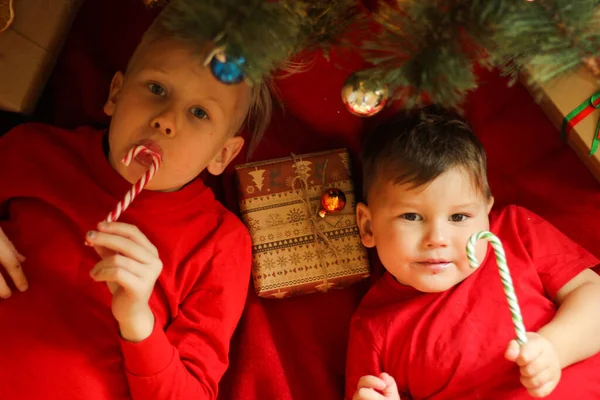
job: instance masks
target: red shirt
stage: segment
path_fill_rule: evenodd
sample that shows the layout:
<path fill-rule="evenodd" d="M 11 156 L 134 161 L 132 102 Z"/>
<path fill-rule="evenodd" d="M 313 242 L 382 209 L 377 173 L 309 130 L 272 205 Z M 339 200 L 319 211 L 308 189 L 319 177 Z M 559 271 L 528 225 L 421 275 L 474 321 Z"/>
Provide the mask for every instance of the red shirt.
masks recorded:
<path fill-rule="evenodd" d="M 488 246 L 488 252 L 483 263 L 475 272 L 461 283 L 442 293 L 421 293 L 408 286 L 400 285 L 387 271 L 365 297 L 353 317 L 348 348 L 346 398 L 350 398 L 355 391 L 358 380 L 363 375 L 378 375 L 385 371 L 395 378 L 403 398 L 440 400 L 447 399 L 532 399 L 520 383 L 518 365 L 503 358 L 509 342 L 515 335 L 510 314 L 492 249 Z M 538 216 L 522 208 L 511 206 L 492 216 L 490 230 L 502 240 L 527 332 L 536 331 L 550 321 L 557 312 L 552 300 L 560 288 L 580 272 L 599 263 L 597 259 Z M 561 382 L 547 399 L 600 399 L 600 354 L 562 370 Z"/>
<path fill-rule="evenodd" d="M 137 344 L 120 339 L 117 323 L 111 312 L 111 297 L 105 284 L 94 282 L 88 273 L 99 260 L 94 250 L 84 245 L 85 234 L 107 215 L 131 187 L 107 162 L 103 149 L 103 132 L 83 128 L 70 132 L 35 123 L 16 128 L 0 139 L 0 225 L 19 251 L 28 258 L 22 265 L 29 281 L 29 288 L 25 293 L 14 292 L 11 298 L 0 301 L 0 399 L 114 400 L 119 399 L 216 399 L 218 383 L 228 364 L 229 342 L 243 310 L 249 282 L 251 263 L 251 240 L 244 225 L 217 201 L 210 190 L 198 178 L 177 192 L 168 193 L 143 191 L 119 220 L 136 225 L 159 250 L 163 268 L 150 301 L 157 322 L 150 337 Z"/>

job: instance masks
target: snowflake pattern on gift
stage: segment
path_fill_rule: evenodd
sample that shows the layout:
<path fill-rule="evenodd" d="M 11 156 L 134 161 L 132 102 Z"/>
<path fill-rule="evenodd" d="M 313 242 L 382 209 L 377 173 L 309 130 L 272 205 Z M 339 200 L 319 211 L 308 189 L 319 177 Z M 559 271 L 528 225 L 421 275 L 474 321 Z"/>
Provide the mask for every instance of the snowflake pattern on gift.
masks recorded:
<path fill-rule="evenodd" d="M 273 234 L 269 234 L 268 233 L 267 238 L 269 241 L 273 241 L 275 238 Z"/>
<path fill-rule="evenodd" d="M 255 191 L 255 187 L 250 185 L 246 186 L 246 193 L 249 194 L 253 194 Z"/>
<path fill-rule="evenodd" d="M 301 222 L 305 219 L 305 215 L 303 211 L 298 208 L 294 208 L 287 212 L 287 221 L 291 223 Z"/>
<path fill-rule="evenodd" d="M 299 229 L 294 229 L 293 233 L 295 237 L 296 236 L 299 236 L 301 232 L 300 231 Z"/>
<path fill-rule="evenodd" d="M 294 181 L 294 177 L 293 176 L 290 176 L 286 177 L 285 181 L 285 185 L 288 187 L 292 187 L 293 181 Z"/>
<path fill-rule="evenodd" d="M 300 264 L 301 262 L 301 257 L 299 254 L 295 253 L 294 253 L 290 255 L 290 262 L 292 266 L 296 266 Z"/>
<path fill-rule="evenodd" d="M 268 215 L 266 222 L 267 227 L 270 228 L 276 227 L 284 224 L 285 223 L 281 215 L 279 214 L 273 213 Z"/>
<path fill-rule="evenodd" d="M 354 248 L 354 246 L 350 243 L 346 243 L 343 248 L 344 253 L 349 254 L 353 252 Z"/>
<path fill-rule="evenodd" d="M 341 172 L 340 171 L 336 169 L 336 170 L 331 171 L 330 176 L 331 180 L 336 181 L 340 181 L 342 176 Z"/>
<path fill-rule="evenodd" d="M 286 256 L 281 255 L 280 257 L 279 255 L 276 262 L 280 269 L 281 268 L 285 268 L 287 265 L 288 260 Z"/>
<path fill-rule="evenodd" d="M 284 234 L 285 238 L 290 238 L 292 235 L 291 231 L 287 230 Z"/>
<path fill-rule="evenodd" d="M 314 258 L 314 254 L 312 252 L 308 251 L 306 251 L 303 256 L 303 258 L 306 263 L 310 263 L 312 262 Z"/>
<path fill-rule="evenodd" d="M 275 268 L 275 263 L 273 259 L 269 257 L 265 257 L 262 263 L 262 269 L 264 269 L 264 271 L 269 271 Z"/>
<path fill-rule="evenodd" d="M 308 161 L 297 161 L 291 166 L 295 169 L 295 174 L 304 180 L 308 180 L 311 174 L 311 168 L 312 162 Z"/>
<path fill-rule="evenodd" d="M 252 233 L 260 229 L 260 225 L 259 220 L 255 219 L 251 217 L 248 217 L 247 223 L 249 231 Z"/>

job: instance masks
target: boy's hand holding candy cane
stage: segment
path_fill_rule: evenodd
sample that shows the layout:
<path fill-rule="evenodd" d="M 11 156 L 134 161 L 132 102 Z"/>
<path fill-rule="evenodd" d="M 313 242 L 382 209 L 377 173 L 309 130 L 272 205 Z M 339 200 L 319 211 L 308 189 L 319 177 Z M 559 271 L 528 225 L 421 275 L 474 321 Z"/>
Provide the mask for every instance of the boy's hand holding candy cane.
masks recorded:
<path fill-rule="evenodd" d="M 519 346 L 518 342 L 514 340 L 509 343 L 505 356 L 509 360 L 517 363 L 520 367 L 521 383 L 533 397 L 544 397 L 551 393 L 560 381 L 561 373 L 561 368 L 557 352 L 552 342 L 540 334 L 532 332 L 527 332 L 527 342 L 523 345 Z"/>
<path fill-rule="evenodd" d="M 146 154 L 151 156 L 153 161 L 151 166 L 104 221 L 99 223 L 96 231 L 89 231 L 87 235 L 87 244 L 93 246 L 102 259 L 95 266 L 90 272 L 91 277 L 98 282 L 106 282 L 113 297 L 112 302 L 112 312 L 119 324 L 122 337 L 127 340 L 135 342 L 143 340 L 151 335 L 154 325 L 154 316 L 148 303 L 156 282 L 162 270 L 162 264 L 157 249 L 137 227 L 130 224 L 115 222 L 131 203 L 157 171 L 161 160 L 159 155 L 150 151 L 142 146 L 137 146 L 130 151 L 123 161 L 127 165 L 140 154 Z"/>
<path fill-rule="evenodd" d="M 378 377 L 376 376 L 368 375 L 361 377 L 358 383 L 356 392 L 353 394 L 352 400 L 400 400 L 398 388 L 396 383 L 393 377 L 386 373 L 381 373 Z"/>
<path fill-rule="evenodd" d="M 561 373 L 561 367 L 558 355 L 552 342 L 540 334 L 533 332 L 526 332 L 517 300 L 502 244 L 495 235 L 487 231 L 482 231 L 471 236 L 467 245 L 467 254 L 471 268 L 476 268 L 479 264 L 475 256 L 474 247 L 475 242 L 481 238 L 489 241 L 495 252 L 497 262 L 516 333 L 517 339 L 510 342 L 504 356 L 510 361 L 516 362 L 520 366 L 521 383 L 533 397 L 544 397 L 551 393 L 560 381 Z"/>

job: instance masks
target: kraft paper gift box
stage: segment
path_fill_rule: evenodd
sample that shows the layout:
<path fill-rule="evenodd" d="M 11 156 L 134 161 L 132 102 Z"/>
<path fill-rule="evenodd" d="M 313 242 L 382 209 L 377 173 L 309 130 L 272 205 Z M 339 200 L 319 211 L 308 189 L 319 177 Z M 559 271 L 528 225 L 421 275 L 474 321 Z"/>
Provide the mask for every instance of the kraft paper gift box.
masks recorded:
<path fill-rule="evenodd" d="M 600 85 L 596 77 L 586 68 L 582 67 L 574 72 L 559 77 L 545 83 L 531 82 L 529 73 L 523 74 L 521 81 L 537 101 L 544 112 L 555 126 L 563 135 L 567 142 L 593 174 L 598 181 L 600 181 L 600 151 L 594 151 L 594 139 L 598 134 L 597 129 L 600 118 L 600 112 L 597 107 L 600 103 Z M 564 120 L 572 113 L 571 124 Z M 579 111 L 579 115 L 575 115 Z"/>
<path fill-rule="evenodd" d="M 355 190 L 351 175 L 350 156 L 345 148 L 331 151 L 299 155 L 236 166 L 241 215 L 251 234 L 253 243 L 253 267 L 252 272 L 255 289 L 259 296 L 269 298 L 281 298 L 345 287 L 368 277 L 370 268 L 366 251 L 361 242 L 355 216 Z M 340 211 L 320 216 L 322 195 L 328 189 L 339 189 L 345 196 L 345 207 Z"/>
<path fill-rule="evenodd" d="M 0 109 L 7 111 L 27 114 L 32 112 L 39 97 L 54 66 L 58 55 L 79 7 L 83 0 L 14 0 L 14 20 L 7 30 L 0 33 Z"/>

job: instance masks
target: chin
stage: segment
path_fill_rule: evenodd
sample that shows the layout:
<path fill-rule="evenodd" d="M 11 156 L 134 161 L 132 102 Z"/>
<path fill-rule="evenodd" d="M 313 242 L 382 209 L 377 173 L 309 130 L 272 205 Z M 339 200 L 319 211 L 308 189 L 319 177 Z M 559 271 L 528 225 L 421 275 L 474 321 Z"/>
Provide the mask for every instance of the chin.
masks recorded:
<path fill-rule="evenodd" d="M 455 286 L 459 282 L 420 282 L 413 287 L 421 292 L 426 293 L 438 293 L 446 291 L 450 289 Z"/>

